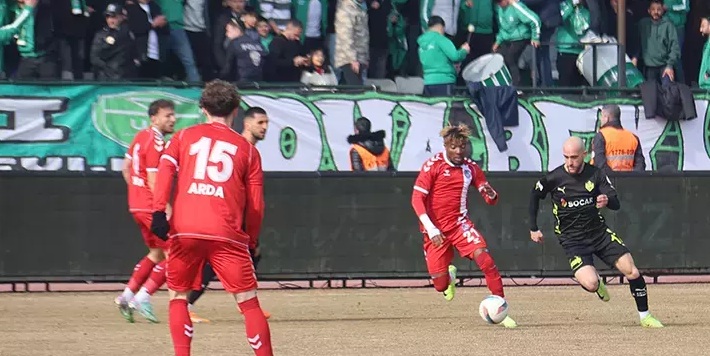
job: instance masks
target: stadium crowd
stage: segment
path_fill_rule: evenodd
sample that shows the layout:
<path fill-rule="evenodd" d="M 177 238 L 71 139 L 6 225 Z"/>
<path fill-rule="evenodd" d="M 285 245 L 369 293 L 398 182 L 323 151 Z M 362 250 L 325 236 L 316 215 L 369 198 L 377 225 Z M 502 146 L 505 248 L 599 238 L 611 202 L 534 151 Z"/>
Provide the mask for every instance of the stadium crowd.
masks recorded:
<path fill-rule="evenodd" d="M 517 65 L 524 51 L 535 46 L 538 66 L 538 85 L 545 86 L 586 84 L 573 63 L 583 47 L 578 44 L 602 42 L 604 37 L 616 37 L 617 0 L 189 0 L 0 0 L 0 20 L 4 26 L 1 38 L 5 45 L 0 68 L 4 77 L 18 80 L 51 79 L 145 80 L 168 79 L 196 82 L 219 78 L 235 82 L 263 82 L 361 85 L 366 78 L 392 78 L 396 76 L 414 76 L 427 78 L 425 58 L 420 60 L 417 40 L 430 29 L 430 19 L 438 17 L 443 20 L 443 33 L 458 49 L 467 42 L 465 58 L 457 64 L 458 70 L 482 55 L 496 51 L 504 55 L 515 84 L 530 84 L 520 80 Z M 710 15 L 710 5 L 704 1 L 662 0 L 661 18 L 654 18 L 653 0 L 627 0 L 627 54 L 646 75 L 649 68 L 682 82 L 697 85 L 701 56 L 698 28 L 702 16 Z M 659 37 L 670 53 L 659 53 L 663 49 L 642 39 Z M 696 38 L 690 46 L 685 39 Z M 690 59 L 680 55 L 688 51 Z M 698 4 L 691 13 L 691 3 Z M 463 85 L 459 72 L 457 81 Z"/>

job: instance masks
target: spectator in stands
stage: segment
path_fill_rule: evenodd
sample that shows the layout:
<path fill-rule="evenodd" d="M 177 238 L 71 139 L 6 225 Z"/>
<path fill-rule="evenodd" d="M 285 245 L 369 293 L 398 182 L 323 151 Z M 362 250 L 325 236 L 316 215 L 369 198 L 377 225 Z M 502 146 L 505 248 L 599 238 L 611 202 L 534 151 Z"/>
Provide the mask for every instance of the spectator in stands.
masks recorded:
<path fill-rule="evenodd" d="M 109 4 L 104 12 L 106 21 L 106 26 L 94 36 L 90 54 L 90 58 L 95 79 L 103 81 L 122 80 L 130 80 L 136 77 L 136 68 L 139 62 L 137 58 L 135 42 L 133 35 L 129 30 L 125 22 L 125 15 L 122 7 L 118 4 Z"/>
<path fill-rule="evenodd" d="M 258 21 L 258 16 L 255 11 L 249 10 L 244 13 L 241 17 L 241 24 L 244 30 L 244 35 L 256 41 L 260 41 L 260 37 L 256 29 Z"/>
<path fill-rule="evenodd" d="M 295 0 L 291 2 L 291 10 L 294 18 L 298 19 L 305 27 L 300 39 L 304 45 L 305 50 L 309 52 L 315 49 L 324 48 L 325 42 L 325 38 L 327 27 L 329 5 L 327 0 Z"/>
<path fill-rule="evenodd" d="M 408 43 L 406 35 L 406 22 L 402 14 L 395 8 L 392 9 L 387 24 L 388 50 L 391 72 L 386 76 L 390 77 L 401 76 L 403 73 L 403 66 L 405 63 L 408 50 Z"/>
<path fill-rule="evenodd" d="M 14 36 L 18 34 L 24 23 L 33 17 L 35 8 L 39 0 L 25 0 L 25 4 L 22 10 L 13 22 L 6 25 L 2 23 L 3 26 L 0 29 L 0 73 L 4 80 L 6 75 L 4 71 L 4 46 L 10 43 Z M 3 3 L 0 8 L 0 18 L 5 18 L 7 8 L 2 5 L 7 5 Z"/>
<path fill-rule="evenodd" d="M 89 9 L 81 2 L 69 0 L 52 0 L 53 11 L 56 22 L 55 27 L 55 32 L 58 36 L 59 44 L 58 44 L 61 62 L 61 75 L 63 79 L 74 80 L 79 80 L 83 79 L 84 71 L 85 49 L 85 38 L 89 21 Z"/>
<path fill-rule="evenodd" d="M 39 0 L 35 8 L 34 16 L 29 18 L 23 23 L 16 41 L 17 47 L 21 57 L 17 73 L 17 79 L 23 80 L 32 79 L 56 79 L 58 75 L 57 39 L 53 35 L 54 24 L 52 10 L 52 6 L 49 0 Z M 25 4 L 24 0 L 18 0 L 18 5 L 15 9 L 15 17 L 20 16 L 24 10 Z"/>
<path fill-rule="evenodd" d="M 244 29 L 235 21 L 230 21 L 226 26 L 226 35 L 230 40 L 227 49 L 226 63 L 220 74 L 220 78 L 231 82 L 246 83 L 262 81 L 263 74 L 263 58 L 266 52 L 260 42 L 246 35 Z"/>
<path fill-rule="evenodd" d="M 150 0 L 139 0 L 135 2 L 126 3 L 126 9 L 129 28 L 135 37 L 137 56 L 140 62 L 139 66 L 138 75 L 141 78 L 157 79 L 164 75 L 163 65 L 170 38 L 170 34 L 167 20 L 158 4 Z"/>
<path fill-rule="evenodd" d="M 291 4 L 292 0 L 258 0 L 261 15 L 268 19 L 273 31 L 277 34 L 280 34 L 286 27 L 289 21 L 292 17 L 291 8 Z"/>
<path fill-rule="evenodd" d="M 181 63 L 186 75 L 185 79 L 189 82 L 199 82 L 201 79 L 196 66 L 194 57 L 189 40 L 185 31 L 184 10 L 185 2 L 172 0 L 156 0 L 168 22 L 169 36 L 168 47 L 171 53 L 175 54 Z"/>
<path fill-rule="evenodd" d="M 355 120 L 355 134 L 348 136 L 347 141 L 352 145 L 350 151 L 350 159 L 352 171 L 395 171 L 391 160 L 390 153 L 384 142 L 385 132 L 381 130 L 375 132 L 371 132 L 371 123 L 369 119 L 362 117 Z"/>
<path fill-rule="evenodd" d="M 184 24 L 185 32 L 189 41 L 194 58 L 200 75 L 205 82 L 212 80 L 216 76 L 211 44 L 212 42 L 209 26 L 210 22 L 210 1 L 206 0 L 185 0 L 184 11 Z"/>
<path fill-rule="evenodd" d="M 265 74 L 267 74 L 266 81 L 275 82 L 299 82 L 302 70 L 309 65 L 309 61 L 307 57 L 303 46 L 300 41 L 302 29 L 302 25 L 299 21 L 294 19 L 289 21 L 280 35 L 275 36 L 270 44 L 266 70 Z"/>
<path fill-rule="evenodd" d="M 421 4 L 420 11 L 421 16 L 420 25 L 423 33 L 428 30 L 429 20 L 434 16 L 440 16 L 448 26 L 445 30 L 445 34 L 449 39 L 453 40 L 456 35 L 458 27 L 459 12 L 461 7 L 461 0 L 421 0 L 420 3 Z"/>
<path fill-rule="evenodd" d="M 645 67 L 644 73 L 647 80 L 659 80 L 662 78 L 667 78 L 671 81 L 675 80 L 674 66 L 679 62 L 680 56 L 680 52 L 678 44 L 678 37 L 674 25 L 667 19 L 663 17 L 664 10 L 662 0 L 652 0 L 648 10 L 650 17 L 642 19 L 639 24 L 642 56 Z"/>
<path fill-rule="evenodd" d="M 520 0 L 537 14 L 541 23 L 540 42 L 540 47 L 536 49 L 535 54 L 537 57 L 537 73 L 536 78 L 539 84 L 546 87 L 550 87 L 554 85 L 552 74 L 552 67 L 550 55 L 550 42 L 557 29 L 562 23 L 562 19 L 560 13 L 560 0 Z"/>
<path fill-rule="evenodd" d="M 678 38 L 678 43 L 679 49 L 682 53 L 685 40 L 685 29 L 688 13 L 690 10 L 690 0 L 664 0 L 664 5 L 667 12 L 666 12 L 665 16 L 675 27 Z M 685 82 L 684 73 L 681 60 L 678 60 L 675 67 L 676 72 L 675 75 L 676 81 L 683 83 Z"/>
<path fill-rule="evenodd" d="M 260 41 L 265 50 L 265 52 L 268 56 L 270 45 L 274 37 L 269 24 L 267 20 L 259 15 L 257 22 L 257 31 L 260 37 Z"/>
<path fill-rule="evenodd" d="M 366 4 L 361 0 L 341 0 L 336 11 L 335 27 L 336 35 L 335 67 L 339 69 L 342 73 L 342 77 L 341 82 L 346 85 L 362 85 L 365 72 L 369 62 L 369 28 Z"/>
<path fill-rule="evenodd" d="M 328 62 L 332 64 L 335 63 L 335 45 L 336 41 L 335 26 L 335 14 L 337 8 L 338 0 L 327 0 L 328 4 L 327 18 L 326 35 L 326 41 L 325 48 L 327 48 Z"/>
<path fill-rule="evenodd" d="M 387 61 L 389 54 L 389 38 L 387 35 L 387 29 L 393 9 L 392 4 L 392 0 L 368 0 L 368 30 L 370 34 L 378 34 L 370 37 L 369 48 L 369 58 L 368 77 L 375 79 L 385 78 L 387 75 Z"/>
<path fill-rule="evenodd" d="M 226 3 L 228 8 L 224 9 L 222 13 L 218 15 L 213 32 L 213 53 L 218 72 L 225 66 L 226 56 L 226 45 L 228 42 L 225 31 L 227 23 L 228 23 L 233 19 L 240 20 L 245 10 L 246 0 L 227 0 Z"/>
<path fill-rule="evenodd" d="M 608 175 L 613 172 L 626 171 L 645 171 L 646 166 L 640 141 L 636 135 L 629 131 L 624 129 L 621 124 L 621 112 L 618 105 L 605 105 L 601 111 L 601 127 L 599 131 L 593 139 L 593 149 L 591 163 L 595 166 L 601 169 Z"/>
<path fill-rule="evenodd" d="M 558 51 L 557 67 L 559 75 L 559 85 L 563 87 L 571 87 L 582 86 L 586 84 L 586 80 L 581 75 L 576 65 L 577 58 L 584 48 L 579 41 L 589 28 L 590 15 L 588 10 L 585 5 L 584 0 L 579 1 L 571 0 L 565 0 L 561 5 L 561 13 L 563 21 L 562 26 L 558 28 L 556 43 Z"/>
<path fill-rule="evenodd" d="M 496 0 L 498 4 L 496 10 L 499 29 L 495 42 L 492 48 L 493 52 L 499 52 L 504 58 L 505 64 L 510 72 L 514 86 L 520 85 L 521 81 L 520 71 L 518 67 L 518 60 L 529 42 L 533 47 L 538 48 L 540 44 L 541 22 L 537 15 L 524 5 L 516 0 Z"/>
<path fill-rule="evenodd" d="M 492 47 L 495 42 L 494 25 L 494 0 L 475 0 L 467 0 L 461 2 L 459 29 L 458 34 L 461 38 L 461 42 L 465 41 L 469 38 L 468 25 L 474 25 L 473 33 L 470 37 L 469 45 L 471 50 L 469 54 L 462 64 L 463 67 L 470 62 L 483 55 L 490 53 Z"/>
<path fill-rule="evenodd" d="M 308 85 L 323 86 L 336 86 L 338 82 L 331 66 L 327 65 L 324 50 L 320 49 L 314 49 L 309 54 L 311 66 L 303 71 L 301 78 L 301 83 Z"/>
<path fill-rule="evenodd" d="M 440 16 L 432 16 L 429 20 L 427 32 L 420 36 L 418 40 L 419 50 L 419 56 L 424 73 L 423 77 L 424 83 L 424 95 L 433 96 L 448 96 L 452 95 L 453 89 L 457 76 L 455 64 L 464 60 L 471 49 L 466 41 L 458 51 L 451 40 L 445 36 L 445 22 Z"/>
<path fill-rule="evenodd" d="M 699 87 L 706 90 L 710 89 L 710 17 L 702 18 L 701 23 L 700 31 L 703 36 L 708 36 L 708 40 L 706 42 L 704 46 L 698 81 Z"/>

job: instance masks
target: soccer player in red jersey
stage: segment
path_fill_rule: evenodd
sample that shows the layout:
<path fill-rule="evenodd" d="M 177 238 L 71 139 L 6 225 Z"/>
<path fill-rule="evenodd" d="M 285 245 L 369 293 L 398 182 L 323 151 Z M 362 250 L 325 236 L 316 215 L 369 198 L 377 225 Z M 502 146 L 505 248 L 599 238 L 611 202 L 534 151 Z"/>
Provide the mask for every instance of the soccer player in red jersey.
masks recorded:
<path fill-rule="evenodd" d="M 150 252 L 140 261 L 136 265 L 129 281 L 122 294 L 115 299 L 121 313 L 127 321 L 134 322 L 133 311 L 137 310 L 147 319 L 152 322 L 158 322 L 150 302 L 150 296 L 156 292 L 165 282 L 165 257 L 168 247 L 167 243 L 156 236 L 150 231 L 153 200 L 153 193 L 160 156 L 164 148 L 164 135 L 174 132 L 175 117 L 174 102 L 167 100 L 161 99 L 153 102 L 149 105 L 148 114 L 151 121 L 150 127 L 141 131 L 136 135 L 125 156 L 123 171 L 123 176 L 128 186 L 128 199 L 129 209 L 142 234 L 144 241 Z"/>
<path fill-rule="evenodd" d="M 193 327 L 188 311 L 187 295 L 190 291 L 199 289 L 201 272 L 205 263 L 210 263 L 227 292 L 233 295 L 245 320 L 247 339 L 256 356 L 273 355 L 269 326 L 257 299 L 257 281 L 250 251 L 256 247 L 264 212 L 263 187 L 263 174 L 260 155 L 257 149 L 242 136 L 231 129 L 240 101 L 236 88 L 227 82 L 216 80 L 206 84 L 199 103 L 208 123 L 193 126 L 177 132 L 168 143 L 160 161 L 155 190 L 153 219 L 151 229 L 157 236 L 166 239 L 170 230 L 171 236 L 170 252 L 167 265 L 167 281 L 170 295 L 169 324 L 176 356 L 190 356 Z M 177 178 L 172 220 L 168 223 L 165 211 L 176 172 Z"/>
<path fill-rule="evenodd" d="M 260 107 L 251 107 L 244 113 L 243 128 L 242 134 L 254 147 L 260 141 L 264 140 L 268 127 L 269 120 L 266 111 Z M 204 292 L 209 284 L 215 278 L 215 272 L 208 262 L 203 269 L 202 274 L 202 282 L 199 290 L 194 290 L 189 293 L 188 298 L 188 305 L 191 321 L 194 323 L 209 323 L 210 320 L 199 316 L 193 309 L 194 305 Z M 256 269 L 261 258 L 259 245 L 257 244 L 256 248 L 250 251 L 252 255 L 255 269 Z M 270 318 L 270 314 L 264 309 L 265 318 Z"/>
<path fill-rule="evenodd" d="M 456 267 L 452 263 L 455 247 L 461 256 L 475 261 L 484 274 L 487 285 L 492 294 L 504 297 L 503 285 L 501 277 L 496 265 L 487 248 L 486 241 L 468 217 L 468 192 L 471 185 L 481 194 L 488 205 L 495 205 L 498 200 L 498 194 L 489 184 L 481 168 L 466 156 L 469 148 L 469 129 L 463 124 L 444 128 L 441 132 L 444 142 L 445 150 L 430 158 L 422 167 L 414 186 L 411 203 L 420 222 L 420 227 L 424 237 L 424 249 L 427 268 L 436 290 L 443 293 L 446 300 L 450 301 L 454 298 L 456 283 Z M 508 316 L 502 323 L 505 327 L 514 328 L 518 324 Z"/>

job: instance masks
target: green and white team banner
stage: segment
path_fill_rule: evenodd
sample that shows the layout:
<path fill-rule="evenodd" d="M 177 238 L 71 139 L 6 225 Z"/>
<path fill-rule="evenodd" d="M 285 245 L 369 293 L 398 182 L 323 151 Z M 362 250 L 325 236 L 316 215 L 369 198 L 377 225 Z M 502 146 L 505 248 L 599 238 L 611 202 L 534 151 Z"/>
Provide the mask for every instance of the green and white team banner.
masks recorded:
<path fill-rule="evenodd" d="M 304 95 L 285 91 L 244 91 L 243 109 L 253 106 L 263 107 L 268 113 L 271 121 L 266 140 L 258 144 L 265 171 L 350 171 L 347 136 L 353 133 L 353 120 L 364 115 L 372 121 L 373 130 L 384 130 L 394 164 L 398 171 L 417 171 L 425 160 L 443 147 L 438 133 L 445 124 L 463 122 L 472 127 L 472 158 L 489 171 L 547 171 L 562 163 L 561 145 L 570 134 L 583 138 L 589 147 L 599 124 L 599 109 L 603 104 L 614 103 L 622 107 L 622 124 L 640 138 L 648 170 L 674 170 L 683 171 L 710 170 L 710 119 L 707 94 L 696 96 L 697 119 L 671 123 L 662 119 L 646 119 L 640 99 L 615 98 L 598 101 L 585 101 L 571 97 L 549 96 L 526 96 L 519 99 L 519 126 L 504 128 L 508 149 L 500 153 L 491 137 L 484 119 L 467 98 L 434 98 L 366 92 L 358 94 L 314 93 Z M 201 91 L 197 88 L 179 89 L 162 87 L 69 85 L 57 86 L 0 85 L 0 171 L 57 171 L 71 173 L 94 171 L 119 172 L 125 152 L 136 132 L 148 126 L 147 108 L 151 101 L 162 98 L 176 102 L 177 128 L 183 128 L 205 121 L 196 105 Z"/>

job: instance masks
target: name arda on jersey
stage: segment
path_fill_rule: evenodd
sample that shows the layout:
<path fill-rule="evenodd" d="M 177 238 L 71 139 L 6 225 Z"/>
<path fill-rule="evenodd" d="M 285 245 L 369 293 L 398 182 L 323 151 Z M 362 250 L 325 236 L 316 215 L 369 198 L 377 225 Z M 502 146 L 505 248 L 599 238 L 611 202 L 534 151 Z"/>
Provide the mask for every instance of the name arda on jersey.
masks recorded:
<path fill-rule="evenodd" d="M 222 186 L 215 186 L 211 184 L 205 183 L 198 183 L 194 182 L 190 185 L 187 193 L 190 194 L 218 197 L 224 199 L 224 191 Z"/>

